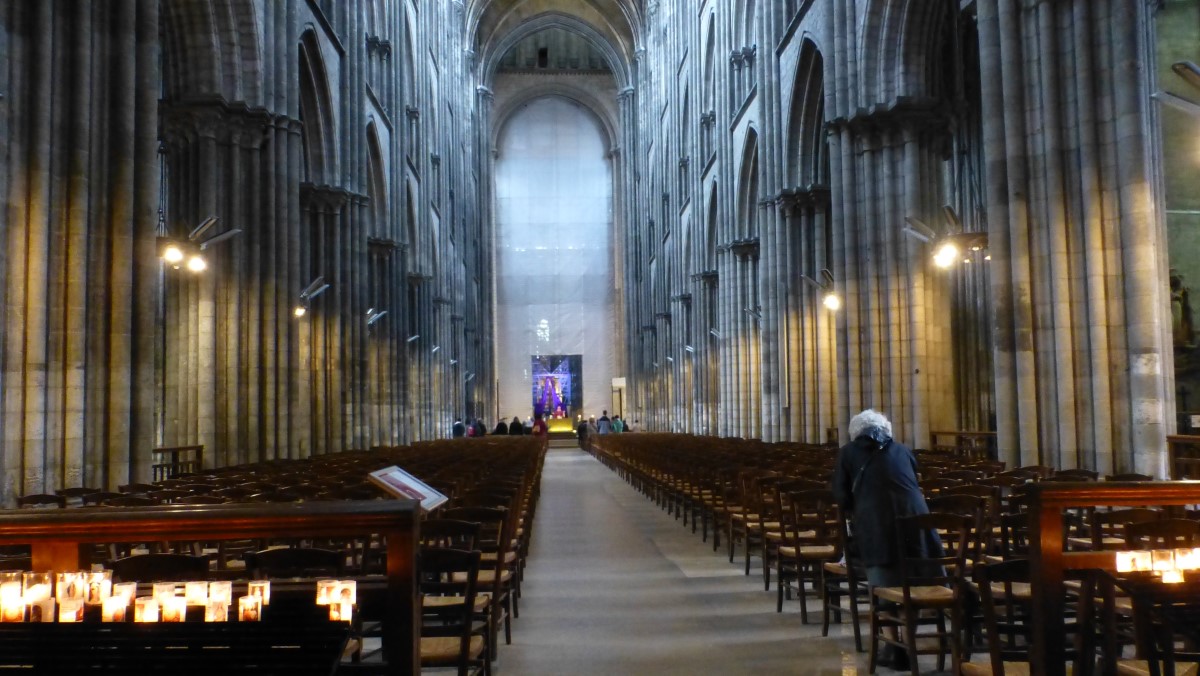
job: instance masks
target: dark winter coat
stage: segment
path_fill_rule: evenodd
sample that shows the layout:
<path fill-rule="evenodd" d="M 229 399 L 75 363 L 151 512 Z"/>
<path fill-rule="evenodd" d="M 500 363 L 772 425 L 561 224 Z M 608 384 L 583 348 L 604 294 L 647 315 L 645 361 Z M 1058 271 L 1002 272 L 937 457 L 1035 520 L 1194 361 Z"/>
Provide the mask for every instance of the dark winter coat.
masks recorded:
<path fill-rule="evenodd" d="M 834 473 L 833 488 L 838 503 L 846 514 L 852 516 L 854 539 L 863 562 L 867 566 L 900 566 L 899 539 L 896 528 L 896 517 L 928 513 L 928 508 L 918 483 L 916 458 L 910 448 L 891 439 L 885 445 L 863 435 L 840 449 Z M 920 538 L 926 547 L 940 546 L 935 533 L 933 538 Z"/>

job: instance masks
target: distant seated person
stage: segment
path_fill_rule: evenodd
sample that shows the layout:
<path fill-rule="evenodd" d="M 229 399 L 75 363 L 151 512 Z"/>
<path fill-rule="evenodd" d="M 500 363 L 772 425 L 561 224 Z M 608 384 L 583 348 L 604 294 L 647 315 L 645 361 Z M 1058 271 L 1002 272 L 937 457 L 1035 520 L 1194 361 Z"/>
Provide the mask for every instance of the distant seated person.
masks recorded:
<path fill-rule="evenodd" d="M 624 424 L 619 415 L 614 415 L 610 423 L 611 431 L 613 433 L 620 433 L 624 431 Z"/>
<path fill-rule="evenodd" d="M 493 430 L 492 435 L 506 435 L 509 433 L 508 426 L 502 418 L 497 424 Z"/>
<path fill-rule="evenodd" d="M 514 416 L 508 427 L 508 435 L 523 435 L 525 432 L 523 424 L 517 416 Z"/>
<path fill-rule="evenodd" d="M 546 437 L 548 433 L 548 428 L 547 424 L 542 418 L 541 414 L 537 414 L 534 419 L 531 432 L 534 436 L 541 437 Z"/>

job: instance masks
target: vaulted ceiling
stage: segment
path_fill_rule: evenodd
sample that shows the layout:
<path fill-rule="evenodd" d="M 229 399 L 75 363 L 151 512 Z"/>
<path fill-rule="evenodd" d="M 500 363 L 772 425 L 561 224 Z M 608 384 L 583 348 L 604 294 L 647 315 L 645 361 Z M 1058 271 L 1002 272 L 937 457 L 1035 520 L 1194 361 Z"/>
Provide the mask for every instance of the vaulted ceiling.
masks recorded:
<path fill-rule="evenodd" d="M 476 53 L 486 61 L 498 58 L 493 52 L 505 42 L 505 38 L 530 23 L 549 17 L 568 17 L 587 25 L 604 39 L 626 64 L 631 63 L 637 47 L 645 0 L 468 0 L 468 28 L 472 31 Z"/>

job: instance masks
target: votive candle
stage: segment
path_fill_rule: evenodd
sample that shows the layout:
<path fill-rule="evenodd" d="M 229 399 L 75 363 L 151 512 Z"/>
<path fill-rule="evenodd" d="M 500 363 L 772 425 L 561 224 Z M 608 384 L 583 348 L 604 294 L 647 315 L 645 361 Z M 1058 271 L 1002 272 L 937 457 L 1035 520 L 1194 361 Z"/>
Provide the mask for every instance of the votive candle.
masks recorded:
<path fill-rule="evenodd" d="M 18 571 L 5 571 L 0 573 L 0 622 L 24 622 L 25 606 L 23 599 L 22 584 L 22 573 Z"/>
<path fill-rule="evenodd" d="M 167 623 L 184 622 L 186 617 L 188 603 L 186 597 L 173 596 L 164 600 L 161 606 L 161 621 Z"/>
<path fill-rule="evenodd" d="M 205 622 L 226 622 L 228 619 L 229 602 L 223 599 L 217 599 L 210 595 L 209 599 L 205 607 Z"/>
<path fill-rule="evenodd" d="M 316 605 L 329 605 L 336 593 L 339 585 L 339 581 L 330 579 L 317 580 L 317 590 Z"/>
<path fill-rule="evenodd" d="M 348 622 L 352 620 L 353 606 L 350 602 L 334 602 L 329 604 L 330 621 L 335 621 Z"/>
<path fill-rule="evenodd" d="M 248 583 L 248 595 L 260 598 L 262 606 L 268 606 L 270 602 L 270 581 L 252 581 Z"/>
<path fill-rule="evenodd" d="M 90 572 L 61 572 L 57 574 L 56 585 L 56 594 L 61 606 L 61 602 L 70 599 L 77 599 L 82 601 L 86 596 L 86 581 L 85 576 L 90 574 Z"/>
<path fill-rule="evenodd" d="M 69 598 L 61 601 L 59 608 L 59 623 L 69 623 L 80 622 L 82 618 L 84 603 L 82 599 L 73 598 Z"/>
<path fill-rule="evenodd" d="M 232 597 L 232 582 L 226 581 L 214 581 L 209 584 L 208 589 L 208 601 L 215 601 L 224 602 L 227 606 L 231 603 Z"/>
<path fill-rule="evenodd" d="M 31 604 L 42 601 L 51 597 L 53 577 L 52 573 L 46 572 L 25 572 L 23 575 L 23 596 L 26 603 Z"/>
<path fill-rule="evenodd" d="M 207 604 L 209 594 L 208 583 L 205 581 L 190 581 L 185 584 L 185 597 L 187 605 L 195 605 L 202 606 Z"/>
<path fill-rule="evenodd" d="M 107 622 L 125 622 L 129 603 L 129 599 L 122 595 L 112 595 L 102 601 L 102 621 Z"/>
<path fill-rule="evenodd" d="M 337 585 L 336 592 L 336 597 L 331 597 L 329 602 L 347 602 L 354 605 L 357 601 L 357 582 L 354 580 L 340 580 Z"/>
<path fill-rule="evenodd" d="M 157 599 L 151 595 L 144 597 L 138 597 L 135 602 L 135 610 L 134 621 L 140 623 L 155 623 L 159 621 L 159 604 Z"/>
<path fill-rule="evenodd" d="M 239 598 L 239 621 L 244 622 L 255 622 L 260 621 L 262 606 L 260 597 L 247 595 Z"/>
<path fill-rule="evenodd" d="M 1171 569 L 1173 570 L 1163 570 L 1161 574 L 1161 579 L 1163 583 L 1176 584 L 1184 582 L 1184 578 L 1183 571 Z"/>
<path fill-rule="evenodd" d="M 110 596 L 112 586 L 111 571 L 102 570 L 88 573 L 87 584 L 86 601 L 87 605 L 102 605 L 104 600 Z"/>
<path fill-rule="evenodd" d="M 137 594 L 137 582 L 122 582 L 113 585 L 112 596 L 121 596 L 125 598 L 127 603 L 132 603 Z"/>
<path fill-rule="evenodd" d="M 167 599 L 176 596 L 176 588 L 175 584 L 170 582 L 164 583 L 154 583 L 152 588 L 154 597 L 158 602 L 161 607 Z"/>

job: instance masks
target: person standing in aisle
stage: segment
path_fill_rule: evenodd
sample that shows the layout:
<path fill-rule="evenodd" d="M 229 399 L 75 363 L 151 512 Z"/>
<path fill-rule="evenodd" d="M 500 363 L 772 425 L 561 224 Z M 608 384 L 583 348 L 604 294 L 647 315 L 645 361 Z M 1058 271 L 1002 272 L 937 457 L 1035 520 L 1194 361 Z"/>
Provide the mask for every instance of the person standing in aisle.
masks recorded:
<path fill-rule="evenodd" d="M 611 421 L 606 410 L 604 410 L 597 423 L 598 434 L 603 435 L 609 434 L 611 431 Z"/>

